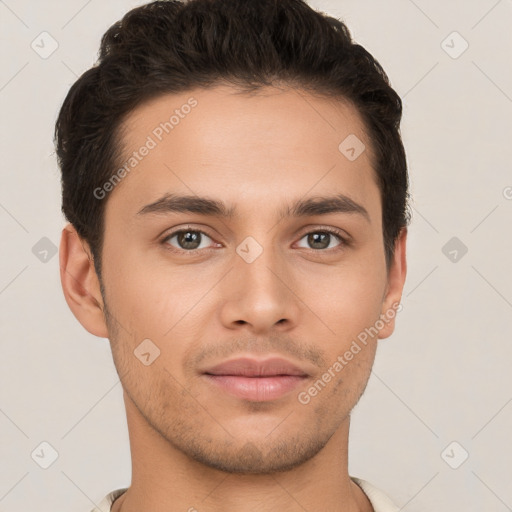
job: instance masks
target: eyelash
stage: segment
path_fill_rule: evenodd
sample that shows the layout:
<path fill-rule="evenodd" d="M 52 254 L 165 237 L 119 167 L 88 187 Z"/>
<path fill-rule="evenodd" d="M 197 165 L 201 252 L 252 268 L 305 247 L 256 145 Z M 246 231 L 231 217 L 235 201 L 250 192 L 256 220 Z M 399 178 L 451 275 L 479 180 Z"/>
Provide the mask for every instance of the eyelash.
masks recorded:
<path fill-rule="evenodd" d="M 212 250 L 212 248 L 194 249 L 189 250 L 179 249 L 170 245 L 168 241 L 175 236 L 181 233 L 191 232 L 200 233 L 213 240 L 213 238 L 204 231 L 189 226 L 189 227 L 176 230 L 166 235 L 161 241 L 161 242 L 165 249 L 174 253 L 185 254 L 183 253 L 193 256 L 202 251 Z M 333 235 L 339 239 L 340 243 L 338 246 L 328 249 L 307 249 L 310 251 L 317 253 L 325 253 L 336 252 L 350 246 L 351 242 L 347 237 L 343 236 L 341 231 L 334 228 L 325 227 L 306 232 L 299 238 L 301 239 L 310 234 L 317 233 L 327 233 Z"/>

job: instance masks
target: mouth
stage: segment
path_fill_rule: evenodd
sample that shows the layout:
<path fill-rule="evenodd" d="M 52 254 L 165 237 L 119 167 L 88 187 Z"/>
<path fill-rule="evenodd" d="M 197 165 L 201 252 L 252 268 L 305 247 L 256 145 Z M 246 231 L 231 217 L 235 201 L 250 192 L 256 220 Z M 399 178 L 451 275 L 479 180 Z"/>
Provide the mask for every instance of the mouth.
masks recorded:
<path fill-rule="evenodd" d="M 290 362 L 280 358 L 275 358 L 264 360 L 257 360 L 249 358 L 240 358 L 219 364 L 203 372 L 203 376 L 217 389 L 242 399 L 250 401 L 262 402 L 276 400 L 286 395 L 306 380 L 309 376 L 304 370 Z"/>

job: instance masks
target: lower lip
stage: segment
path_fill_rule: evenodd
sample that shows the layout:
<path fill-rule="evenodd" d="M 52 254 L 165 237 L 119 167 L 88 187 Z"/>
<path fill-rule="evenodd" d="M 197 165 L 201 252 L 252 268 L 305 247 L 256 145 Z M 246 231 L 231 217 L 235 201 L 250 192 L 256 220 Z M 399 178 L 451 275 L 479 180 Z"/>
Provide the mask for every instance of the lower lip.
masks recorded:
<path fill-rule="evenodd" d="M 227 375 L 215 375 L 205 374 L 209 381 L 214 383 L 225 391 L 240 398 L 248 400 L 261 402 L 275 400 L 295 389 L 298 385 L 304 381 L 306 377 L 293 375 L 261 377 L 250 377 Z"/>

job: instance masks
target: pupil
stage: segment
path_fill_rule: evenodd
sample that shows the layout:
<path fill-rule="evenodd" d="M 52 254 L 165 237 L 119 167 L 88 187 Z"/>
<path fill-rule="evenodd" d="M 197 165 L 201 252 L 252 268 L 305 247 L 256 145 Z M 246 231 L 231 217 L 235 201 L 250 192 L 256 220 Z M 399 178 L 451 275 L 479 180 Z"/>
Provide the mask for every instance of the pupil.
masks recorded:
<path fill-rule="evenodd" d="M 316 248 L 324 248 L 328 247 L 329 243 L 328 239 L 329 239 L 330 234 L 328 233 L 316 233 L 309 235 L 309 240 L 310 244 L 314 246 L 319 243 L 321 247 L 313 247 Z M 324 242 L 327 240 L 327 243 Z"/>
<path fill-rule="evenodd" d="M 187 231 L 180 234 L 180 244 L 185 248 L 189 249 L 193 249 L 197 248 L 200 244 L 200 233 Z"/>

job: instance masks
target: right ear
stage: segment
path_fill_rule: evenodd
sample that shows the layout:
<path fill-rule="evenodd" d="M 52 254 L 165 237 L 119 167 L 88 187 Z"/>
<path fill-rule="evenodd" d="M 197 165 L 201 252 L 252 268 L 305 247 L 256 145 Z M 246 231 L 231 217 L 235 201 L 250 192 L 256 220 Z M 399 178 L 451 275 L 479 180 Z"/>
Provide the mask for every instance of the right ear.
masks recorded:
<path fill-rule="evenodd" d="M 66 301 L 73 314 L 87 331 L 99 337 L 108 338 L 108 331 L 103 310 L 104 306 L 98 278 L 94 267 L 93 258 L 88 244 L 80 238 L 76 230 L 72 224 L 68 223 L 62 230 L 59 254 L 61 283 Z"/>

